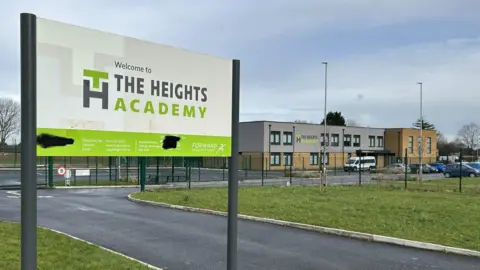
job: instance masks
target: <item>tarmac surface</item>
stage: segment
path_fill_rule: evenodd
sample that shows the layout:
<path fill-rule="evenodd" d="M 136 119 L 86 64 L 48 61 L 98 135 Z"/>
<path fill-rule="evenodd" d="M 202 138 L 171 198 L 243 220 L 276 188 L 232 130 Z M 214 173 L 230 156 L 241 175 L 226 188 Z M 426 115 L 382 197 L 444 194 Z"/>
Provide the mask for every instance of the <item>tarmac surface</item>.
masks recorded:
<path fill-rule="evenodd" d="M 131 168 L 127 171 L 124 167 L 120 170 L 116 169 L 100 168 L 97 170 L 90 168 L 90 176 L 79 176 L 75 177 L 75 182 L 100 180 L 101 181 L 119 179 L 125 177 L 127 174 L 131 177 L 138 177 L 138 170 Z M 228 170 L 200 168 L 191 168 L 191 182 L 201 182 L 224 181 L 228 181 Z M 173 172 L 171 168 L 165 168 L 163 167 L 159 169 L 159 179 L 169 183 L 174 182 L 186 182 L 186 177 L 187 173 L 185 168 L 175 168 Z M 358 183 L 360 178 L 358 172 L 349 172 L 337 171 L 335 172 L 328 172 L 328 181 L 337 184 L 344 183 L 348 184 L 353 183 Z M 20 185 L 20 169 L 0 169 L 0 188 L 3 186 L 16 186 Z M 238 178 L 240 181 L 247 180 L 258 180 L 262 179 L 262 172 L 258 171 L 238 170 Z M 289 177 L 284 177 L 284 171 L 270 171 L 263 173 L 263 179 L 282 179 L 288 181 Z M 37 168 L 37 183 L 40 185 L 47 185 L 47 177 L 46 170 L 42 167 Z M 292 183 L 300 183 L 307 184 L 313 181 L 307 178 L 299 178 L 293 177 Z M 147 168 L 147 178 L 154 178 L 157 174 L 156 168 Z M 370 172 L 363 172 L 361 178 L 362 183 L 371 181 Z M 424 179 L 444 178 L 442 174 L 424 174 Z M 54 181 L 63 181 L 65 177 L 58 175 L 55 170 L 54 175 Z"/>
<path fill-rule="evenodd" d="M 100 168 L 97 170 L 90 168 L 90 176 L 77 176 L 75 180 L 79 181 L 96 180 L 94 179 L 102 180 L 119 179 L 126 176 L 127 172 L 130 177 L 137 177 L 138 173 L 137 169 L 130 168 L 128 171 L 124 168 L 120 170 L 116 169 Z M 228 170 L 216 169 L 212 169 L 192 168 L 190 173 L 192 181 L 224 181 L 228 179 Z M 168 179 L 168 182 L 184 182 L 187 173 L 185 168 L 175 168 L 173 172 L 171 168 L 159 168 L 159 175 L 161 179 Z M 0 186 L 20 185 L 20 169 L 0 169 Z M 239 170 L 238 174 L 239 180 L 252 179 L 262 179 L 262 171 L 249 171 Z M 47 174 L 45 169 L 41 167 L 42 168 L 37 168 L 37 184 L 47 184 Z M 264 178 L 277 178 L 285 176 L 283 172 L 268 172 L 266 176 L 264 173 Z M 154 177 L 158 174 L 156 168 L 147 168 L 147 177 Z M 54 181 L 61 181 L 65 179 L 63 176 L 58 175 L 54 168 Z M 79 168 L 83 170 L 86 168 Z"/>
<path fill-rule="evenodd" d="M 139 189 L 121 188 L 107 189 L 70 189 L 38 190 L 38 221 L 39 225 L 58 230 L 128 255 L 159 267 L 178 270 L 226 270 L 226 245 L 227 219 L 223 217 L 179 211 L 134 203 L 126 199 L 127 194 Z M 368 269 L 372 270 L 407 269 L 446 269 L 479 270 L 480 259 L 363 241 L 279 226 L 248 221 L 239 220 L 238 270 L 319 270 L 347 270 Z M 20 199 L 17 191 L 0 191 L 0 220 L 16 221 L 20 220 Z"/>

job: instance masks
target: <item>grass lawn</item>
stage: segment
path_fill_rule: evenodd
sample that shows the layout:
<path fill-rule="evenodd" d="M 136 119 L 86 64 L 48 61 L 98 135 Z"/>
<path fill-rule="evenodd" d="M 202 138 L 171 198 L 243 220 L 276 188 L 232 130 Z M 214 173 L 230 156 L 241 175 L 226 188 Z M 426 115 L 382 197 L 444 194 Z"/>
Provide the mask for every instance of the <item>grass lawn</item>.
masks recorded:
<path fill-rule="evenodd" d="M 459 178 L 446 178 L 442 179 L 434 180 L 412 181 L 407 181 L 407 188 L 411 190 L 437 191 L 446 192 L 459 192 Z M 462 193 L 472 193 L 480 195 L 480 178 L 474 178 L 466 177 L 462 179 Z M 404 187 L 404 181 L 380 181 L 375 184 L 381 185 L 402 188 Z"/>
<path fill-rule="evenodd" d="M 331 186 L 327 191 L 323 191 L 317 186 L 273 187 L 239 187 L 239 212 L 244 214 L 343 229 L 377 234 L 434 243 L 471 249 L 480 250 L 480 195 L 455 193 L 451 192 L 432 192 L 403 190 L 395 188 L 380 188 L 373 185 L 366 185 L 362 187 Z M 134 198 L 223 211 L 227 211 L 227 188 L 196 188 L 177 190 L 157 190 L 134 194 Z"/>
<path fill-rule="evenodd" d="M 63 270 L 84 269 L 96 269 L 100 270 L 111 269 L 150 269 L 139 263 L 111 253 L 100 248 L 51 231 L 39 228 L 37 235 L 38 246 L 37 250 L 38 254 L 38 269 L 59 269 Z M 20 223 L 0 222 L 0 270 L 5 270 L 20 269 Z"/>

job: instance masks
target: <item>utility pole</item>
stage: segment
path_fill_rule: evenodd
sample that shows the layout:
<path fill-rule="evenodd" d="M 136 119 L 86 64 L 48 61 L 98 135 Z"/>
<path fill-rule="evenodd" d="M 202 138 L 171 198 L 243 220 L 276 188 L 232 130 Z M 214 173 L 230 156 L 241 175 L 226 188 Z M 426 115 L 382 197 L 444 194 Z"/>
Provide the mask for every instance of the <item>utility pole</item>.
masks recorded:
<path fill-rule="evenodd" d="M 418 150 L 419 152 L 419 180 L 422 181 L 423 171 L 423 167 L 422 163 L 423 163 L 422 157 L 423 159 L 423 83 L 421 82 L 416 83 L 419 85 L 420 89 L 420 143 L 419 141 L 420 146 Z"/>
<path fill-rule="evenodd" d="M 327 133 L 327 74 L 328 62 L 322 62 L 325 68 L 324 67 L 325 72 L 324 77 L 324 124 L 324 136 L 323 157 L 323 177 L 322 177 L 324 181 L 322 181 L 325 186 L 327 186 L 327 179 L 326 158 L 326 152 L 327 138 L 329 138 L 328 134 Z"/>

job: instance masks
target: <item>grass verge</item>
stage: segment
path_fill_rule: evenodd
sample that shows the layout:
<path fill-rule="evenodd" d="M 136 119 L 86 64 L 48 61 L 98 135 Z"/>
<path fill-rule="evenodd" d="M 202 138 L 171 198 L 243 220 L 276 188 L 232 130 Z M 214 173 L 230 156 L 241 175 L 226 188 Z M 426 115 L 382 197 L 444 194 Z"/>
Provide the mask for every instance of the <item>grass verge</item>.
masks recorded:
<path fill-rule="evenodd" d="M 443 192 L 460 192 L 460 178 L 445 178 L 443 179 L 428 180 L 418 181 L 407 181 L 407 189 L 412 190 L 430 191 Z M 464 177 L 461 182 L 462 193 L 467 193 L 476 194 L 480 195 L 480 178 L 474 178 Z M 404 188 L 405 184 L 404 181 L 379 181 L 377 182 L 373 182 L 379 185 L 394 188 Z"/>
<path fill-rule="evenodd" d="M 326 191 L 317 186 L 273 187 L 239 187 L 239 213 L 256 216 L 349 230 L 376 234 L 434 243 L 476 250 L 480 250 L 480 228 L 477 223 L 480 218 L 480 195 L 439 192 L 427 192 L 416 190 L 401 190 L 397 188 L 380 188 L 372 185 L 361 187 L 331 186 Z M 132 194 L 134 198 L 159 202 L 224 211 L 227 211 L 227 188 L 197 188 L 188 190 L 156 190 Z"/>
<path fill-rule="evenodd" d="M 136 262 L 104 250 L 97 246 L 91 245 L 54 232 L 49 230 L 39 228 L 37 233 L 38 249 L 38 269 L 60 269 L 64 270 L 85 269 L 96 269 L 100 270 L 111 269 L 149 269 L 148 267 Z M 0 222 L 0 270 L 20 269 L 20 223 Z"/>

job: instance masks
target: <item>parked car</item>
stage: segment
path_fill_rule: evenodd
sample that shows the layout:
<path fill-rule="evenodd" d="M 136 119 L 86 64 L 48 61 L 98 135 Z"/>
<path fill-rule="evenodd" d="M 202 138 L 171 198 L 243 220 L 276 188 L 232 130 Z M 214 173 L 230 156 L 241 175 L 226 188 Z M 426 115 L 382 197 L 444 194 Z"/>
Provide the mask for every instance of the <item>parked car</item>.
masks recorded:
<path fill-rule="evenodd" d="M 475 169 L 480 170 L 480 162 L 470 162 L 465 165 L 467 165 Z"/>
<path fill-rule="evenodd" d="M 405 171 L 406 169 L 408 173 L 409 172 L 411 171 L 409 167 L 407 165 L 407 168 L 404 164 L 400 163 L 394 163 L 382 168 L 378 169 L 377 172 L 382 173 L 398 174 L 405 173 Z"/>
<path fill-rule="evenodd" d="M 471 166 L 464 164 L 454 163 L 456 164 L 448 164 L 445 169 L 444 174 L 445 178 L 462 176 L 475 177 L 480 176 L 480 170 L 471 167 Z"/>
<path fill-rule="evenodd" d="M 428 164 L 424 164 L 424 168 L 425 166 L 429 171 L 429 173 L 438 173 L 438 169 L 433 167 Z"/>
<path fill-rule="evenodd" d="M 419 172 L 420 164 L 409 164 L 409 166 L 411 170 L 411 172 L 417 174 Z M 422 164 L 422 173 L 427 174 L 431 172 L 431 167 L 426 164 Z"/>
<path fill-rule="evenodd" d="M 446 165 L 444 163 L 436 162 L 438 163 L 433 163 L 429 164 L 431 167 L 436 168 L 438 172 L 443 173 L 445 170 Z"/>

